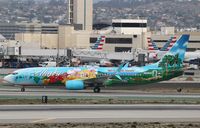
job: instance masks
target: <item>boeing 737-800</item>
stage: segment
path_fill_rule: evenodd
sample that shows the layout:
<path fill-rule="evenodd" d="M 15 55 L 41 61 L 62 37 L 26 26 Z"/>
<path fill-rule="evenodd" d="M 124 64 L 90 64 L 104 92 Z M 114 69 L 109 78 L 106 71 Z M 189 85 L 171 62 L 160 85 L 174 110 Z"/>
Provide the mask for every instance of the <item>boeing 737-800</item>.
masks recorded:
<path fill-rule="evenodd" d="M 100 87 L 105 86 L 111 86 L 117 84 L 124 84 L 124 86 L 139 84 L 144 84 L 168 80 L 175 77 L 179 76 L 183 74 L 183 62 L 187 45 L 189 39 L 189 35 L 182 35 L 180 38 L 166 54 L 156 63 L 141 67 L 128 67 L 127 65 L 118 67 L 108 67 L 110 68 L 102 67 L 96 68 L 74 67 L 63 67 L 41 68 L 43 67 L 35 68 L 21 69 L 16 71 L 9 75 L 4 78 L 7 82 L 17 85 L 21 85 L 24 87 L 28 85 L 33 85 L 38 86 L 42 85 L 44 86 L 57 85 L 57 86 L 61 85 L 65 85 L 66 89 L 71 90 L 82 90 L 88 87 L 93 87 L 95 93 L 100 92 Z"/>

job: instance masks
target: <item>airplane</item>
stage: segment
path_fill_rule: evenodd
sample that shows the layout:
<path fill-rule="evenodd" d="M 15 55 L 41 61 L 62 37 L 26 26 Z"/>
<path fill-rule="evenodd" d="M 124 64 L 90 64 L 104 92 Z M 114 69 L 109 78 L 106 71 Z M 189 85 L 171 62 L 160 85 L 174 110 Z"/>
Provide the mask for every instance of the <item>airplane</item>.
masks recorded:
<path fill-rule="evenodd" d="M 147 39 L 148 43 L 148 49 L 150 52 L 149 56 L 149 60 L 152 61 L 152 60 L 154 61 L 158 60 L 169 50 L 170 50 L 173 45 L 176 41 L 176 37 L 171 37 L 163 47 L 162 47 L 159 51 L 157 45 L 155 43 L 152 39 L 148 37 Z M 187 52 L 185 53 L 185 57 L 184 61 L 186 62 L 190 62 L 188 61 L 198 59 L 200 58 L 200 51 L 198 50 L 191 52 Z"/>
<path fill-rule="evenodd" d="M 105 45 L 105 36 L 101 36 L 97 38 L 97 40 L 93 46 L 91 46 L 91 49 L 94 50 L 102 50 L 103 48 L 104 43 Z"/>
<path fill-rule="evenodd" d="M 157 46 L 153 40 L 149 37 L 147 37 L 148 49 L 150 51 L 151 51 L 154 50 L 152 51 L 159 50 Z"/>
<path fill-rule="evenodd" d="M 192 60 L 199 59 L 200 59 L 200 51 L 198 50 L 197 50 L 193 52 L 186 52 L 185 56 L 185 60 L 184 61 L 188 62 Z"/>
<path fill-rule="evenodd" d="M 40 86 L 47 86 L 54 85 L 58 86 L 60 85 L 65 86 L 67 90 L 83 90 L 89 87 L 93 88 L 94 93 L 99 93 L 102 87 L 108 86 L 106 87 L 112 86 L 116 84 L 120 85 L 124 84 L 124 86 L 129 86 L 137 84 L 145 84 L 157 82 L 171 79 L 179 76 L 183 74 L 183 62 L 187 45 L 189 39 L 189 35 L 182 35 L 180 38 L 173 46 L 158 62 L 141 67 L 128 67 L 128 62 L 122 64 L 118 67 L 98 67 L 94 68 L 90 67 L 91 68 L 81 67 L 59 67 L 43 68 L 45 67 L 34 68 L 20 69 L 15 71 L 9 75 L 4 77 L 4 80 L 12 84 L 17 85 L 22 85 L 21 91 L 25 91 L 25 86 L 31 85 Z"/>
<path fill-rule="evenodd" d="M 149 57 L 149 61 L 156 61 L 160 59 L 166 52 L 170 50 L 176 41 L 176 37 L 172 36 L 165 44 L 159 51 L 159 49 L 153 40 L 149 37 L 147 39 L 148 43 Z"/>
<path fill-rule="evenodd" d="M 148 50 L 151 51 L 157 51 L 157 50 L 162 51 L 166 51 L 170 50 L 173 45 L 176 41 L 176 37 L 174 36 L 172 36 L 165 44 L 160 50 L 159 49 L 153 40 L 149 37 L 147 38 L 148 46 Z"/>

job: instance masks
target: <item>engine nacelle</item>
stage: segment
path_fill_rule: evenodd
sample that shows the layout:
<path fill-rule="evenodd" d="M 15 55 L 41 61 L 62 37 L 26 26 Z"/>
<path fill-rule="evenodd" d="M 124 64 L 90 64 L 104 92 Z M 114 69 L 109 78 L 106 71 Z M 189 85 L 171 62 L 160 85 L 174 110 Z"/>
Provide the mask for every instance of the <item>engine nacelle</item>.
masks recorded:
<path fill-rule="evenodd" d="M 153 61 L 159 59 L 157 57 L 157 53 L 150 53 L 149 56 L 149 61 Z"/>
<path fill-rule="evenodd" d="M 84 82 L 81 80 L 69 80 L 71 81 L 66 81 L 66 82 L 65 86 L 67 90 L 83 90 L 85 86 L 84 87 Z"/>

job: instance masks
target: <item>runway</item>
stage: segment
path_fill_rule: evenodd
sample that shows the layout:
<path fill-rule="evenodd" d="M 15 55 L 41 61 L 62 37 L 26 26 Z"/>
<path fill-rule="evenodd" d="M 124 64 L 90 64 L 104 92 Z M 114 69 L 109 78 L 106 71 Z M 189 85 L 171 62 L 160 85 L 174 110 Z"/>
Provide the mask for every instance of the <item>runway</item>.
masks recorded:
<path fill-rule="evenodd" d="M 117 104 L 111 105 L 104 105 L 105 103 L 104 104 L 90 105 L 92 104 L 84 105 L 80 104 L 80 105 L 21 105 L 0 105 L 0 123 L 69 123 L 90 123 L 115 122 L 199 122 L 200 116 L 200 105 L 187 105 L 157 104 L 151 104 L 121 105 Z M 163 101 L 167 99 L 171 102 L 171 100 L 184 101 L 190 101 L 194 100 L 194 103 L 199 103 L 200 95 L 199 93 L 185 93 L 183 92 L 179 93 L 175 91 L 163 92 L 152 92 L 137 90 L 102 90 L 102 92 L 97 94 L 91 90 L 69 91 L 65 89 L 45 88 L 26 88 L 26 92 L 20 92 L 20 88 L 16 87 L 0 86 L 0 100 L 3 99 L 5 100 L 10 99 L 41 99 L 42 96 L 48 96 L 51 100 L 58 99 L 83 99 L 85 100 L 92 99 L 98 102 L 102 99 L 107 99 L 104 101 L 111 99 L 124 100 L 136 100 Z"/>
<path fill-rule="evenodd" d="M 88 122 L 86 123 L 99 122 L 132 122 L 136 121 L 143 122 L 199 122 L 200 116 L 200 105 L 148 105 L 142 104 L 144 105 L 21 105 L 8 105 L 0 106 L 0 123 L 59 123 L 76 122 L 81 123 Z"/>

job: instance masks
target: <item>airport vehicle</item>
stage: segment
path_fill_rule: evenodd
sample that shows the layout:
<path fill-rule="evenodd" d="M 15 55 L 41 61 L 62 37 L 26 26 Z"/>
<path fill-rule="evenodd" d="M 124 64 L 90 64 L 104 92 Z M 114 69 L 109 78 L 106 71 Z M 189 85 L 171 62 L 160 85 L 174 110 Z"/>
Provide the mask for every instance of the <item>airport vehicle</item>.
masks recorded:
<path fill-rule="evenodd" d="M 17 85 L 22 85 L 22 91 L 24 91 L 26 85 L 33 85 L 38 86 L 42 85 L 44 86 L 57 85 L 55 86 L 61 85 L 65 85 L 66 89 L 71 90 L 82 90 L 88 87 L 92 87 L 94 92 L 96 93 L 100 92 L 100 88 L 103 86 L 110 86 L 118 84 L 120 85 L 124 84 L 124 86 L 139 84 L 144 84 L 168 80 L 175 77 L 179 76 L 183 74 L 183 62 L 187 45 L 189 39 L 189 35 L 182 35 L 180 38 L 167 53 L 163 56 L 161 60 L 155 63 L 141 67 L 128 67 L 128 63 L 120 65 L 119 67 L 103 67 L 95 68 L 89 67 L 91 68 L 83 67 L 58 67 L 42 68 L 44 67 L 38 68 L 30 68 L 18 70 L 9 75 L 4 78 L 4 80 L 10 83 Z"/>

